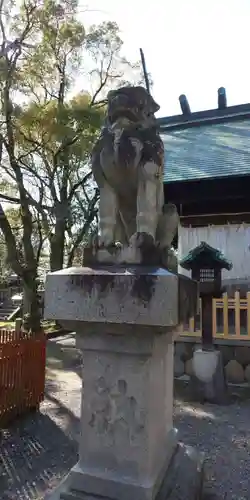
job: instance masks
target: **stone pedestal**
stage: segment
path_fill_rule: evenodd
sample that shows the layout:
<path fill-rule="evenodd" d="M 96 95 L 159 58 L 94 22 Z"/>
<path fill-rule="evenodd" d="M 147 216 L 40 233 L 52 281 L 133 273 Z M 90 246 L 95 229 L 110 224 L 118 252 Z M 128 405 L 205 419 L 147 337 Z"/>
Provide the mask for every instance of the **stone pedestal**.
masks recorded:
<path fill-rule="evenodd" d="M 143 268 L 139 266 L 128 268 L 109 267 L 68 269 L 48 275 L 45 293 L 45 315 L 47 319 L 55 319 L 77 333 L 77 347 L 83 351 L 83 389 L 81 419 L 81 434 L 79 446 L 79 462 L 70 472 L 68 476 L 48 498 L 52 500 L 87 500 L 94 497 L 116 500 L 154 500 L 199 498 L 203 466 L 203 459 L 194 452 L 178 444 L 177 434 L 173 427 L 173 339 L 176 334 L 183 315 L 192 315 L 196 306 L 196 289 L 194 283 L 162 269 Z M 173 491 L 179 492 L 177 497 L 173 496 Z"/>
<path fill-rule="evenodd" d="M 201 348 L 194 351 L 193 358 L 193 374 L 192 381 L 197 397 L 200 401 L 213 403 L 216 404 L 225 404 L 228 400 L 227 387 L 223 363 L 222 354 L 212 346 L 210 350 L 205 350 Z"/>

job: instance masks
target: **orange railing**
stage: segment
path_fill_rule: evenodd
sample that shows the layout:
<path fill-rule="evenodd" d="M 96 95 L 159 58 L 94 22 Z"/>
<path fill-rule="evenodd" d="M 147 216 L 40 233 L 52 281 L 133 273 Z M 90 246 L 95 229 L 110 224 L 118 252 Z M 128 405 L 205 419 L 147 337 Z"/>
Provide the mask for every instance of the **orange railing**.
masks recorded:
<path fill-rule="evenodd" d="M 213 337 L 215 338 L 243 340 L 250 340 L 250 292 L 247 293 L 246 298 L 240 298 L 240 292 L 235 292 L 234 297 L 228 297 L 228 293 L 224 293 L 222 297 L 213 299 L 212 308 L 212 321 Z M 190 318 L 189 325 L 184 326 L 182 334 L 184 336 L 190 336 L 201 337 L 201 331 L 202 320 L 201 311 L 201 298 L 200 300 L 200 311 L 196 318 Z"/>
<path fill-rule="evenodd" d="M 5 425 L 14 418 L 30 410 L 38 409 L 40 403 L 44 398 L 45 372 L 45 360 L 46 344 L 45 335 L 41 333 L 34 336 L 13 330 L 0 330 L 0 425 Z"/>

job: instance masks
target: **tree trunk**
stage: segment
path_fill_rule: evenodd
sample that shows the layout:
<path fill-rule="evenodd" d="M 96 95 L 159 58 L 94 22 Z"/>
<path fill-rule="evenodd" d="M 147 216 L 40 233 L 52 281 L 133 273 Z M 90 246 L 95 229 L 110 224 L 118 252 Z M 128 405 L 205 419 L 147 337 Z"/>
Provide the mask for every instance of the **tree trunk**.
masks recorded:
<path fill-rule="evenodd" d="M 65 235 L 66 225 L 65 220 L 61 220 L 57 221 L 55 227 L 55 232 L 52 236 L 50 240 L 50 268 L 51 272 L 59 270 L 63 268 L 64 260 Z M 56 326 L 61 327 L 61 326 L 56 320 Z"/>
<path fill-rule="evenodd" d="M 65 222 L 66 221 L 62 220 L 57 222 L 55 227 L 55 231 L 50 241 L 50 268 L 51 272 L 59 270 L 63 268 L 64 260 L 65 233 Z"/>
<path fill-rule="evenodd" d="M 27 273 L 24 278 L 23 283 L 23 287 L 24 295 L 23 300 L 24 322 L 24 326 L 25 330 L 30 331 L 34 334 L 40 333 L 41 329 L 41 313 L 38 294 L 37 291 L 37 287 L 36 276 L 32 273 Z"/>

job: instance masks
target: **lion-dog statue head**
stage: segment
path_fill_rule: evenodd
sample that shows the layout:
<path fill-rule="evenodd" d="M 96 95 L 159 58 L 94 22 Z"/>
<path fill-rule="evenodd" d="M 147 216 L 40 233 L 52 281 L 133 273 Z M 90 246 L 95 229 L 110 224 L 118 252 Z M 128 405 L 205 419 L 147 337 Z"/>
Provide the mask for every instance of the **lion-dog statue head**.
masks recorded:
<path fill-rule="evenodd" d="M 108 119 L 110 126 L 114 128 L 116 124 L 120 127 L 124 127 L 134 125 L 134 126 L 139 125 L 145 128 L 151 127 L 155 125 L 156 119 L 154 115 L 160 108 L 160 107 L 154 100 L 144 87 L 137 86 L 135 87 L 123 87 L 116 90 L 113 90 L 108 93 Z"/>

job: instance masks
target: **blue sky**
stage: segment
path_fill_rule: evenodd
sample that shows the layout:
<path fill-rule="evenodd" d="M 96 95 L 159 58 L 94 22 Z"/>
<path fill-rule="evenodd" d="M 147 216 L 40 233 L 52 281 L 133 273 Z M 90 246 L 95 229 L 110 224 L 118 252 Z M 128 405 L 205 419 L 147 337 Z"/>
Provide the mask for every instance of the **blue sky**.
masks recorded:
<path fill-rule="evenodd" d="M 192 111 L 212 108 L 217 106 L 217 88 L 224 85 L 227 90 L 228 105 L 250 102 L 250 0 L 155 0 L 151 2 L 140 0 L 91 0 L 88 8 L 83 0 L 80 8 L 88 10 L 81 14 L 82 18 L 86 25 L 95 24 L 104 20 L 114 20 L 119 24 L 124 42 L 124 52 L 127 57 L 134 60 L 138 58 L 140 46 L 144 50 L 147 66 L 154 80 L 153 95 L 161 106 L 159 117 L 180 113 L 178 97 L 182 92 L 187 95 Z"/>

